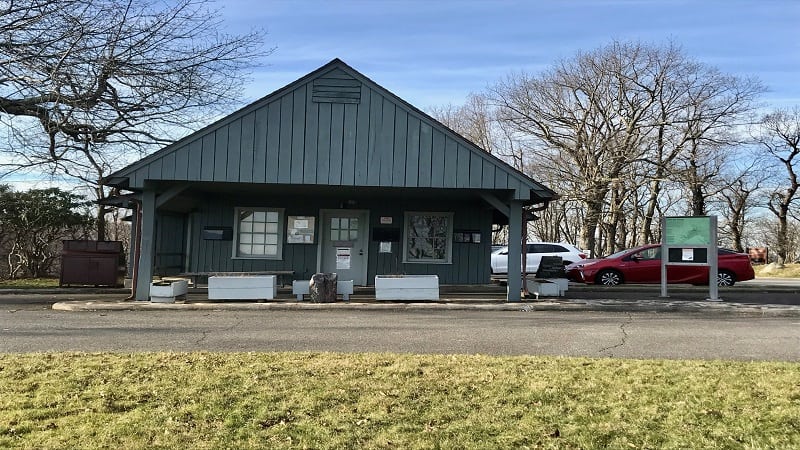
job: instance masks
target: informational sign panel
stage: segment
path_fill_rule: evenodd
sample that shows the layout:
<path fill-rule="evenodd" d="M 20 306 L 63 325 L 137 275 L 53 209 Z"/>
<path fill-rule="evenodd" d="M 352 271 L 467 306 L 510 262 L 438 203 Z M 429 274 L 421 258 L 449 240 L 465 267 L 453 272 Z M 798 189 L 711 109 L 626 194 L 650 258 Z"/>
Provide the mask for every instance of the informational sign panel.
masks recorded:
<path fill-rule="evenodd" d="M 709 301 L 719 301 L 717 280 L 718 276 L 717 221 L 717 216 L 685 216 L 683 217 L 663 217 L 662 222 L 662 237 L 661 292 L 661 297 L 668 297 L 667 288 L 667 266 L 672 265 L 697 266 L 709 266 Z"/>

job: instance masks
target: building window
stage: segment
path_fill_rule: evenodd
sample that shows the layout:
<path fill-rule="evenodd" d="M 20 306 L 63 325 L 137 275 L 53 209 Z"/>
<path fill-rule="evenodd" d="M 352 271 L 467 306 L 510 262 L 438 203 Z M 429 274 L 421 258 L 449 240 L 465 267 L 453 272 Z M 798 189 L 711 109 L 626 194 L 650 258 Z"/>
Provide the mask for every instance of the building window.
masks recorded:
<path fill-rule="evenodd" d="M 283 213 L 283 209 L 249 208 L 236 208 L 236 240 L 234 248 L 234 257 L 243 258 L 278 259 L 282 258 L 282 245 L 281 226 Z"/>
<path fill-rule="evenodd" d="M 453 232 L 453 213 L 429 212 L 405 212 L 404 249 L 405 247 L 404 262 L 415 263 L 451 263 Z"/>

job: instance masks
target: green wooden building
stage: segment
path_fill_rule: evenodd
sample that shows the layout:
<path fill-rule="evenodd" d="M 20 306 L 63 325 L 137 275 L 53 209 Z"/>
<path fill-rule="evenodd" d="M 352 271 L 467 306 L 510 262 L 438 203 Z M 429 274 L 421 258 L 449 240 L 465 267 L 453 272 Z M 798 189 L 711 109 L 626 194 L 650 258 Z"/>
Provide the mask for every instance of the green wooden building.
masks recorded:
<path fill-rule="evenodd" d="M 510 224 L 510 236 L 521 236 L 523 206 L 544 207 L 557 194 L 491 155 L 341 61 L 336 59 L 302 78 L 109 176 L 106 182 L 130 193 L 140 214 L 134 214 L 139 239 L 136 278 L 137 300 L 148 300 L 151 277 L 191 272 L 293 271 L 294 279 L 309 279 L 316 272 L 337 272 L 340 279 L 353 279 L 356 285 L 372 285 L 376 274 L 437 274 L 441 284 L 484 284 L 490 282 L 490 244 L 492 224 Z M 520 279 L 509 277 L 509 300 L 519 299 Z M 510 246 L 509 260 L 520 262 L 520 245 Z"/>

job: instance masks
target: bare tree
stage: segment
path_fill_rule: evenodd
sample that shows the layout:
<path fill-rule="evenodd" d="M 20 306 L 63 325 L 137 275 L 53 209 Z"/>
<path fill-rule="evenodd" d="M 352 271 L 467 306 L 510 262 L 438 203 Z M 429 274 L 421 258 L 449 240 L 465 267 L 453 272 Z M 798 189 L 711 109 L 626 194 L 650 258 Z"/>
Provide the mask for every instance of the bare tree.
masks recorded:
<path fill-rule="evenodd" d="M 218 14 L 210 8 L 210 0 L 179 0 L 167 3 L 148 0 L 30 0 L 25 2 L 9 1 L 0 3 L 0 120 L 10 131 L 10 139 L 4 149 L 11 162 L 3 165 L 7 171 L 44 170 L 90 183 L 98 201 L 109 195 L 101 179 L 114 169 L 160 146 L 233 106 L 240 96 L 246 69 L 271 51 L 262 49 L 263 32 L 255 31 L 237 36 L 222 34 Z M 102 205 L 98 211 L 98 238 L 104 238 L 105 210 Z"/>
<path fill-rule="evenodd" d="M 684 182 L 690 198 L 688 212 L 692 215 L 703 215 L 707 213 L 706 200 L 717 193 L 711 187 L 714 181 L 719 175 L 730 153 L 724 150 L 735 148 L 740 142 L 741 133 L 737 133 L 737 128 L 752 123 L 749 116 L 754 110 L 757 98 L 764 92 L 765 88 L 757 79 L 736 77 L 723 74 L 713 67 L 699 66 L 695 72 L 683 75 L 689 77 L 689 81 L 685 82 L 687 105 L 675 120 L 675 124 L 682 137 L 683 152 L 678 155 L 677 178 Z"/>
<path fill-rule="evenodd" d="M 769 262 L 782 265 L 780 262 L 781 258 L 786 261 L 800 261 L 800 222 L 796 221 L 788 221 L 785 229 L 782 232 L 782 227 L 777 217 L 773 216 L 767 216 L 757 217 L 754 221 L 752 227 L 755 231 L 759 245 L 764 245 L 771 249 L 777 249 L 781 239 L 785 240 L 787 251 L 786 256 L 782 258 L 776 251 L 769 251 Z M 785 232 L 785 238 L 778 237 Z"/>
<path fill-rule="evenodd" d="M 778 227 L 776 235 L 776 251 L 779 264 L 785 264 L 788 260 L 790 254 L 789 235 L 789 219 L 794 216 L 797 221 L 797 216 L 794 208 L 800 183 L 798 179 L 797 167 L 800 162 L 800 108 L 796 107 L 792 111 L 778 110 L 765 116 L 761 124 L 761 130 L 758 141 L 784 172 L 785 177 L 780 185 L 775 187 L 769 197 L 768 208 L 776 217 L 778 221 Z"/>
<path fill-rule="evenodd" d="M 755 79 L 731 77 L 689 58 L 675 45 L 656 46 L 615 42 L 605 47 L 561 62 L 539 75 L 515 74 L 493 87 L 491 97 L 498 109 L 498 119 L 514 128 L 518 141 L 534 140 L 525 147 L 536 151 L 530 158 L 542 161 L 539 165 L 562 173 L 564 182 L 557 188 L 568 197 L 581 201 L 585 210 L 581 236 L 581 246 L 596 253 L 609 253 L 630 242 L 651 242 L 655 239 L 653 222 L 663 203 L 665 182 L 679 180 L 688 188 L 691 212 L 704 214 L 706 199 L 717 192 L 711 188 L 725 159 L 724 147 L 736 142 L 736 125 L 745 123 L 764 87 Z M 638 238 L 628 228 L 632 223 L 638 228 Z M 645 211 L 633 213 L 632 209 L 643 207 Z"/>
<path fill-rule="evenodd" d="M 723 234 L 728 236 L 731 245 L 736 251 L 745 252 L 744 241 L 747 227 L 752 218 L 751 211 L 757 206 L 758 194 L 764 181 L 764 172 L 759 160 L 743 158 L 746 164 L 735 164 L 725 170 L 721 175 L 723 186 L 719 189 L 718 194 L 721 215 L 724 219 L 721 224 L 721 230 Z"/>
<path fill-rule="evenodd" d="M 433 117 L 472 142 L 490 154 L 494 153 L 498 143 L 494 135 L 495 122 L 492 111 L 483 95 L 474 93 L 469 95 L 465 104 L 461 106 L 448 105 L 443 107 L 434 107 L 429 112 Z"/>
<path fill-rule="evenodd" d="M 516 130 L 539 141 L 541 150 L 537 157 L 550 162 L 553 168 L 565 163 L 574 168 L 576 185 L 574 196 L 582 201 L 585 209 L 585 218 L 581 233 L 581 246 L 597 255 L 604 250 L 597 240 L 606 202 L 625 171 L 629 169 L 632 163 L 646 158 L 649 142 L 653 142 L 654 130 L 660 119 L 656 110 L 658 85 L 661 81 L 659 65 L 663 53 L 674 51 L 671 47 L 664 49 L 637 44 L 615 42 L 608 46 L 589 53 L 580 54 L 574 59 L 561 62 L 539 76 L 520 74 L 512 76 L 493 89 L 493 96 L 503 120 L 513 125 Z M 617 221 L 621 215 L 617 214 L 610 221 Z"/>

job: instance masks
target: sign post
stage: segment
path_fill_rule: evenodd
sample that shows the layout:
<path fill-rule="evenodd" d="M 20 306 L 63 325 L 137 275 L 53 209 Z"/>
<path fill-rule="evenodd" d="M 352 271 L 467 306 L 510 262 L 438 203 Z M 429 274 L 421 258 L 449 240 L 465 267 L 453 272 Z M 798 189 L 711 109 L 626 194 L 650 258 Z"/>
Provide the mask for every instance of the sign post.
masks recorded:
<path fill-rule="evenodd" d="M 717 223 L 717 216 L 683 216 L 679 217 L 662 217 L 661 280 L 661 297 L 668 297 L 667 284 L 667 265 L 698 266 L 709 266 L 709 301 L 721 301 L 718 296 L 718 280 Z"/>

